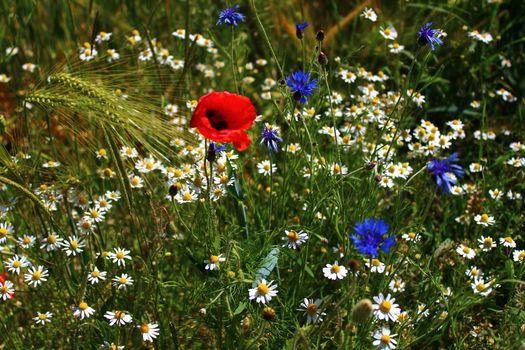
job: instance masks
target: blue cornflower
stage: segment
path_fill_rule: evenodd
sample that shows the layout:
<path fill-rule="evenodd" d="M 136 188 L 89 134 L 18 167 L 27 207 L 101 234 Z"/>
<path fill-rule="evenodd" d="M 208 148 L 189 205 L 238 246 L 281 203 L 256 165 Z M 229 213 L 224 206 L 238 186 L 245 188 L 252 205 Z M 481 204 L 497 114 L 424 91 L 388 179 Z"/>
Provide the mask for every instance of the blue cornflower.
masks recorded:
<path fill-rule="evenodd" d="M 440 30 L 431 28 L 433 22 L 428 22 L 419 29 L 418 34 L 418 43 L 423 46 L 427 44 L 429 45 L 432 51 L 435 51 L 435 45 L 442 45 L 443 41 L 438 37 Z"/>
<path fill-rule="evenodd" d="M 236 26 L 238 25 L 238 21 L 240 22 L 244 22 L 245 20 L 245 16 L 237 11 L 239 9 L 240 5 L 239 6 L 238 4 L 233 7 L 224 9 L 220 12 L 218 21 L 217 21 L 216 25 L 226 24 Z"/>
<path fill-rule="evenodd" d="M 314 89 L 318 87 L 316 79 L 309 80 L 310 77 L 308 73 L 299 70 L 286 78 L 287 85 L 289 86 L 294 94 L 294 99 L 300 103 L 304 103 L 307 101 L 306 97 L 312 95 Z"/>
<path fill-rule="evenodd" d="M 432 174 L 436 183 L 443 191 L 447 193 L 451 193 L 451 187 L 457 183 L 457 178 L 464 176 L 464 171 L 462 167 L 457 164 L 452 164 L 458 160 L 458 155 L 456 151 L 447 158 L 445 159 L 435 159 L 429 162 L 427 166 L 428 171 Z"/>
<path fill-rule="evenodd" d="M 306 29 L 309 25 L 309 24 L 306 20 L 305 22 L 301 24 L 301 23 L 296 24 L 296 35 L 298 39 L 302 39 L 303 37 L 303 33 L 304 29 Z"/>
<path fill-rule="evenodd" d="M 223 151 L 226 149 L 226 145 L 218 146 L 213 142 L 211 142 L 208 149 L 206 159 L 210 162 L 214 162 L 216 158 L 216 153 L 222 151 Z"/>
<path fill-rule="evenodd" d="M 386 222 L 380 219 L 365 219 L 364 222 L 357 223 L 354 228 L 355 234 L 351 235 L 350 237 L 359 252 L 375 258 L 378 254 L 378 249 L 382 249 L 386 254 L 395 243 L 394 235 L 386 236 L 386 234 L 390 227 Z"/>
<path fill-rule="evenodd" d="M 270 124 L 266 124 L 261 134 L 262 138 L 261 143 L 265 145 L 270 153 L 279 151 L 279 142 L 283 141 L 281 137 L 278 136 L 279 129 L 274 127 Z"/>

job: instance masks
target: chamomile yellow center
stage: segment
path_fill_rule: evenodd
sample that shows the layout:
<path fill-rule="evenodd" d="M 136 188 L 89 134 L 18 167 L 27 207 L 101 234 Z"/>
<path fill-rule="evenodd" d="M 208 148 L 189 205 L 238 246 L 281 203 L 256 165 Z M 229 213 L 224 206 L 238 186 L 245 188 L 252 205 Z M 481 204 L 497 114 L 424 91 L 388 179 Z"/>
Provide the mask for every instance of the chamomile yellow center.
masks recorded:
<path fill-rule="evenodd" d="M 315 303 L 309 303 L 306 308 L 306 312 L 310 315 L 315 315 L 317 311 L 318 307 Z"/>
<path fill-rule="evenodd" d="M 330 270 L 332 273 L 336 273 L 340 272 L 340 268 L 341 269 L 339 265 L 335 264 L 334 266 L 333 264 Z"/>
<path fill-rule="evenodd" d="M 299 240 L 299 235 L 296 231 L 292 230 L 290 230 L 287 235 L 289 240 L 294 242 Z"/>
<path fill-rule="evenodd" d="M 390 311 L 392 307 L 392 303 L 387 300 L 383 300 L 379 306 L 379 307 L 381 311 L 386 313 Z"/>
<path fill-rule="evenodd" d="M 210 263 L 215 264 L 219 261 L 219 257 L 215 255 L 210 256 L 210 260 L 209 258 Z"/>
<path fill-rule="evenodd" d="M 486 285 L 484 283 L 480 283 L 476 285 L 476 289 L 480 292 L 486 289 Z"/>
<path fill-rule="evenodd" d="M 268 294 L 269 290 L 269 287 L 264 283 L 259 283 L 257 287 L 257 291 L 259 295 L 264 295 Z"/>

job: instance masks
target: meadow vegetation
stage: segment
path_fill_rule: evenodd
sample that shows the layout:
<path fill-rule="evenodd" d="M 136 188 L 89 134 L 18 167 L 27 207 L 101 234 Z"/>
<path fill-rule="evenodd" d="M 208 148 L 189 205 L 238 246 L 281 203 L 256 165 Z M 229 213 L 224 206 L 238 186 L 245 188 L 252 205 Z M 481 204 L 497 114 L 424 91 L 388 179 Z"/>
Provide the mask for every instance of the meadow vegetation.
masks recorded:
<path fill-rule="evenodd" d="M 525 219 L 523 208 L 525 155 L 524 100 L 525 21 L 520 14 L 522 1 L 502 0 L 360 1 L 261 1 L 157 0 L 153 1 L 21 0 L 0 2 L 0 349 L 519 349 L 525 346 Z"/>

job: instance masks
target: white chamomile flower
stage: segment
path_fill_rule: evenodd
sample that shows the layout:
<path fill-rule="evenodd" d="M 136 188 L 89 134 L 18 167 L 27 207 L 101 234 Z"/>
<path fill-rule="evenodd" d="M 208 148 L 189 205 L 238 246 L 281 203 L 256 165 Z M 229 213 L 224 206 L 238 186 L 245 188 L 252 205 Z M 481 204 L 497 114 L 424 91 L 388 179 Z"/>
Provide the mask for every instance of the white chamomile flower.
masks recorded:
<path fill-rule="evenodd" d="M 382 327 L 382 328 L 375 331 L 373 335 L 374 341 L 371 343 L 376 347 L 381 350 L 391 350 L 396 348 L 397 341 L 393 338 L 397 335 L 395 334 L 391 334 L 390 328 L 386 327 Z"/>
<path fill-rule="evenodd" d="M 261 279 L 254 284 L 254 288 L 249 289 L 249 299 L 254 300 L 258 303 L 266 304 L 268 302 L 277 295 L 278 291 L 277 289 L 277 285 L 273 285 L 274 280 L 268 283 L 265 279 Z"/>
<path fill-rule="evenodd" d="M 31 286 L 38 287 L 43 282 L 47 281 L 48 271 L 49 270 L 45 270 L 43 266 L 40 265 L 36 267 L 35 266 L 31 267 L 24 276 L 25 281 Z"/>
<path fill-rule="evenodd" d="M 491 249 L 496 247 L 496 243 L 493 239 L 493 238 L 489 236 L 485 237 L 486 236 L 481 236 L 478 240 L 479 244 L 479 248 L 483 250 L 484 251 L 490 251 Z"/>
<path fill-rule="evenodd" d="M 62 248 L 63 239 L 59 237 L 59 235 L 53 232 L 49 232 L 47 237 L 43 239 L 42 238 L 40 249 L 44 249 L 49 252 L 50 251 L 59 250 L 61 246 Z"/>
<path fill-rule="evenodd" d="M 85 242 L 76 236 L 72 236 L 67 239 L 69 240 L 63 242 L 62 245 L 62 250 L 66 252 L 67 256 L 75 256 L 80 253 L 83 252 L 83 248 L 85 247 Z"/>
<path fill-rule="evenodd" d="M 103 42 L 108 41 L 109 41 L 112 35 L 112 33 L 109 33 L 107 32 L 102 31 L 96 36 L 95 41 L 100 44 Z"/>
<path fill-rule="evenodd" d="M 112 280 L 113 282 L 113 286 L 117 287 L 119 289 L 126 289 L 127 287 L 132 285 L 134 281 L 128 274 L 127 274 L 124 273 L 119 276 L 115 276 Z"/>
<path fill-rule="evenodd" d="M 378 296 L 374 296 L 373 299 L 376 302 L 372 306 L 376 317 L 381 320 L 392 321 L 396 321 L 401 311 L 398 304 L 395 304 L 395 298 L 392 298 L 390 294 L 385 297 L 381 292 Z"/>
<path fill-rule="evenodd" d="M 85 318 L 88 318 L 96 311 L 88 305 L 85 301 L 83 301 L 79 303 L 79 305 L 73 308 L 73 315 L 78 318 L 82 320 Z"/>
<path fill-rule="evenodd" d="M 405 282 L 400 279 L 401 278 L 395 277 L 394 280 L 393 278 L 389 284 L 389 287 L 391 291 L 396 293 L 399 292 L 404 292 L 405 288 Z"/>
<path fill-rule="evenodd" d="M 27 249 L 33 246 L 36 241 L 36 237 L 32 235 L 24 235 L 23 237 L 19 237 L 17 241 L 21 248 Z"/>
<path fill-rule="evenodd" d="M 488 214 L 484 213 L 483 214 L 479 214 L 474 217 L 474 221 L 478 224 L 487 227 L 495 224 L 495 221 L 493 216 L 489 216 Z"/>
<path fill-rule="evenodd" d="M 275 164 L 272 164 L 269 160 L 266 160 L 262 161 L 257 164 L 258 172 L 258 173 L 268 176 L 271 174 L 276 172 L 277 168 Z"/>
<path fill-rule="evenodd" d="M 503 246 L 511 248 L 515 248 L 516 247 L 516 243 L 514 239 L 512 237 L 508 236 L 500 238 L 499 237 L 499 241 Z"/>
<path fill-rule="evenodd" d="M 8 222 L 3 222 L 1 223 L 0 224 L 0 244 L 4 244 L 6 241 L 8 236 L 12 235 L 14 231 L 14 228 L 12 224 Z"/>
<path fill-rule="evenodd" d="M 5 263 L 5 265 L 9 272 L 12 273 L 20 274 L 21 270 L 22 269 L 27 267 L 31 265 L 28 259 L 24 256 L 20 256 L 16 254 L 14 256 L 8 259 Z"/>
<path fill-rule="evenodd" d="M 108 257 L 113 263 L 117 263 L 118 266 L 125 266 L 125 264 L 126 260 L 130 260 L 132 259 L 130 255 L 129 256 L 130 251 L 125 249 L 119 248 L 115 248 L 113 252 L 109 252 Z"/>
<path fill-rule="evenodd" d="M 376 22 L 377 18 L 377 14 L 376 13 L 373 9 L 369 8 L 365 8 L 365 9 L 361 14 L 362 17 L 371 21 L 372 22 Z"/>
<path fill-rule="evenodd" d="M 155 338 L 159 335 L 159 328 L 158 324 L 152 323 L 144 323 L 136 327 L 140 329 L 143 339 L 144 342 L 153 342 Z"/>
<path fill-rule="evenodd" d="M 218 255 L 211 255 L 208 260 L 204 260 L 205 265 L 206 263 L 205 269 L 208 270 L 212 271 L 213 270 L 217 270 L 220 262 L 224 262 L 226 260 L 223 256 L 222 254 Z"/>
<path fill-rule="evenodd" d="M 107 279 L 106 278 L 107 272 L 98 270 L 99 269 L 95 266 L 92 271 L 88 274 L 88 280 L 91 284 L 95 284 L 99 283 L 99 281 Z"/>
<path fill-rule="evenodd" d="M 112 326 L 116 324 L 118 326 L 123 326 L 132 322 L 132 316 L 129 314 L 123 311 L 107 311 L 104 316 L 109 322 L 110 326 Z"/>
<path fill-rule="evenodd" d="M 398 34 L 395 28 L 391 25 L 389 27 L 380 29 L 380 34 L 386 39 L 390 40 L 394 40 L 397 38 Z"/>
<path fill-rule="evenodd" d="M 370 268 L 370 272 L 378 273 L 382 273 L 384 272 L 386 268 L 385 264 L 378 259 L 374 259 L 376 258 L 372 259 L 371 258 L 371 262 L 367 261 L 366 263 L 366 267 Z"/>
<path fill-rule="evenodd" d="M 14 284 L 10 281 L 9 280 L 2 281 L 0 281 L 0 299 L 5 300 L 3 301 L 10 299 L 14 296 L 15 291 L 14 288 Z"/>
<path fill-rule="evenodd" d="M 326 314 L 320 308 L 322 301 L 321 299 L 316 299 L 316 300 L 304 298 L 303 302 L 301 303 L 300 308 L 296 311 L 304 311 L 307 317 L 307 324 L 314 324 L 322 322 L 323 318 Z"/>
<path fill-rule="evenodd" d="M 456 248 L 456 252 L 461 256 L 467 259 L 473 259 L 476 255 L 476 254 L 475 250 L 465 245 L 461 244 Z"/>
<path fill-rule="evenodd" d="M 144 186 L 144 182 L 142 178 L 139 176 L 133 174 L 129 176 L 129 181 L 131 189 L 132 188 L 141 188 Z"/>
<path fill-rule="evenodd" d="M 51 322 L 51 319 L 53 315 L 51 312 L 47 312 L 43 313 L 37 312 L 35 317 L 32 319 L 34 320 L 36 324 L 44 325 Z"/>
<path fill-rule="evenodd" d="M 121 155 L 123 159 L 132 159 L 137 157 L 138 155 L 138 151 L 134 148 L 123 146 L 120 150 L 120 155 Z"/>
<path fill-rule="evenodd" d="M 342 279 L 346 277 L 348 272 L 348 271 L 345 267 L 341 265 L 336 261 L 335 260 L 334 264 L 327 264 L 323 269 L 323 273 L 326 278 L 333 280 Z"/>
<path fill-rule="evenodd" d="M 404 234 L 403 233 L 402 238 L 405 240 L 409 242 L 417 242 L 419 241 L 421 237 L 418 233 L 413 232 L 409 232 Z"/>
<path fill-rule="evenodd" d="M 294 230 L 285 230 L 285 237 L 281 237 L 283 238 L 281 239 L 287 242 L 282 246 L 284 247 L 288 247 L 288 248 L 296 250 L 309 239 L 308 234 L 301 230 L 298 232 Z"/>
<path fill-rule="evenodd" d="M 488 296 L 492 291 L 492 281 L 486 281 L 481 277 L 475 277 L 473 282 L 471 283 L 471 287 L 473 291 L 475 294 L 479 294 L 483 296 Z"/>
<path fill-rule="evenodd" d="M 519 262 L 523 263 L 525 260 L 525 250 L 515 250 L 513 253 L 513 261 L 518 262 Z"/>

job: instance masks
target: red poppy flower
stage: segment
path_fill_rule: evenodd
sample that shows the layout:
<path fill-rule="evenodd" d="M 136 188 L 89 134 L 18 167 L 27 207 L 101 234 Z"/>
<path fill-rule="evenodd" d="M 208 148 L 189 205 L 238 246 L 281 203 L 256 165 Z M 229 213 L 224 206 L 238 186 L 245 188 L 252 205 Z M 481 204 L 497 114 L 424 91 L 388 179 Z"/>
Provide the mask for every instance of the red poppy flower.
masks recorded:
<path fill-rule="evenodd" d="M 191 119 L 190 126 L 198 129 L 203 136 L 210 140 L 223 143 L 227 142 L 232 143 L 239 151 L 243 151 L 247 149 L 251 141 L 246 131 L 253 123 L 256 117 L 256 110 L 248 97 L 226 92 L 211 92 L 201 97 L 193 114 Z"/>

